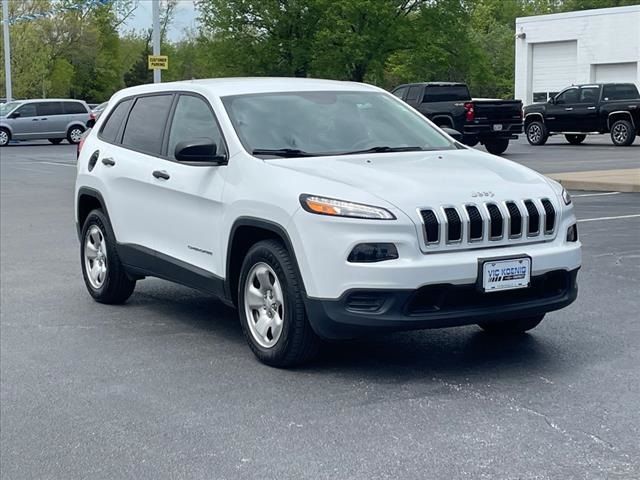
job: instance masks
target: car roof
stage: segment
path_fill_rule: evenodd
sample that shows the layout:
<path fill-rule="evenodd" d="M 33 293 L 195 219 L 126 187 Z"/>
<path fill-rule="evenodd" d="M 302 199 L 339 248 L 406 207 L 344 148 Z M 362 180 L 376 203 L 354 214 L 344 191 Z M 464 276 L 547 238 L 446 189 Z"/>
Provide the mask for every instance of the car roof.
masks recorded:
<path fill-rule="evenodd" d="M 467 86 L 465 83 L 461 82 L 414 82 L 416 83 L 412 83 L 397 85 L 399 86 L 395 88 L 403 87 L 416 86 Z"/>
<path fill-rule="evenodd" d="M 42 99 L 34 99 L 14 100 L 23 103 L 48 102 L 75 102 L 86 103 L 82 100 L 74 99 L 48 98 L 44 98 Z"/>
<path fill-rule="evenodd" d="M 275 77 L 234 77 L 232 78 L 219 78 L 183 81 L 154 84 L 149 84 L 127 88 L 118 92 L 114 97 L 121 98 L 129 96 L 165 91 L 184 90 L 211 94 L 219 97 L 259 93 L 270 93 L 300 91 L 383 91 L 377 87 L 362 83 L 305 78 Z"/>

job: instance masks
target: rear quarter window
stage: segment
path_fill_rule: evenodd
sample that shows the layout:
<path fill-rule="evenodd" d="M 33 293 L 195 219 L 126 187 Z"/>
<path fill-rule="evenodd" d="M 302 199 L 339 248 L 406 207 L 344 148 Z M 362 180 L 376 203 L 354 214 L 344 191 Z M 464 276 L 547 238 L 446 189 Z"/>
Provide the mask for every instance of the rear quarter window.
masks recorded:
<path fill-rule="evenodd" d="M 620 100 L 635 99 L 639 98 L 638 90 L 635 85 L 631 84 L 622 84 L 620 85 L 605 85 L 603 91 L 603 98 L 605 101 Z"/>
<path fill-rule="evenodd" d="M 126 116 L 133 101 L 132 98 L 121 102 L 115 107 L 103 125 L 100 132 L 100 138 L 111 143 L 118 143 L 118 134 L 122 125 L 126 119 Z"/>
<path fill-rule="evenodd" d="M 63 110 L 65 114 L 83 114 L 88 113 L 87 109 L 82 103 L 78 102 L 63 102 Z"/>

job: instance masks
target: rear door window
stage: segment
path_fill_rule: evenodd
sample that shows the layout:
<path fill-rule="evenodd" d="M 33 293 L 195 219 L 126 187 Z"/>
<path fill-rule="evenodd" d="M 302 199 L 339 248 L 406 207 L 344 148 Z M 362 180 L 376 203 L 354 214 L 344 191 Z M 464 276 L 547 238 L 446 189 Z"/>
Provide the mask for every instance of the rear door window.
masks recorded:
<path fill-rule="evenodd" d="M 63 102 L 63 110 L 65 114 L 81 114 L 88 113 L 87 110 L 83 104 L 79 102 Z"/>
<path fill-rule="evenodd" d="M 470 95 L 468 89 L 465 85 L 430 85 L 425 88 L 425 91 L 423 101 L 429 103 L 434 102 L 457 101 L 466 101 L 470 100 Z"/>
<path fill-rule="evenodd" d="M 599 101 L 600 91 L 600 87 L 596 86 L 589 86 L 587 87 L 582 87 L 580 90 L 580 98 L 579 102 L 586 104 L 594 104 Z"/>
<path fill-rule="evenodd" d="M 111 143 L 118 143 L 119 141 L 118 133 L 120 132 L 121 127 L 126 119 L 126 116 L 133 101 L 131 98 L 118 104 L 111 113 L 105 122 L 100 132 L 100 138 Z"/>
<path fill-rule="evenodd" d="M 59 115 L 63 114 L 62 103 L 60 102 L 41 102 L 37 104 L 38 116 L 50 116 Z"/>
<path fill-rule="evenodd" d="M 638 90 L 635 85 L 631 84 L 620 84 L 618 85 L 605 85 L 603 92 L 603 98 L 605 101 L 620 100 L 635 99 L 639 98 Z"/>
<path fill-rule="evenodd" d="M 162 148 L 162 143 L 167 119 L 173 99 L 173 94 L 164 94 L 160 95 L 147 96 L 138 98 L 132 108 L 127 121 L 123 137 L 122 144 L 127 147 L 147 153 L 155 155 L 160 155 Z"/>

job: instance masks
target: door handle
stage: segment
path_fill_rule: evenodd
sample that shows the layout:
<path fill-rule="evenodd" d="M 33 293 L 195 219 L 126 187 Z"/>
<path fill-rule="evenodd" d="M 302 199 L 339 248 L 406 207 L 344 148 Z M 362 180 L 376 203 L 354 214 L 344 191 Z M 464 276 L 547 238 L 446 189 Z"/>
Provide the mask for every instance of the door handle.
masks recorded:
<path fill-rule="evenodd" d="M 596 108 L 595 106 L 591 106 L 586 108 L 589 110 L 595 110 Z"/>
<path fill-rule="evenodd" d="M 115 160 L 114 162 L 113 158 L 107 157 L 106 158 L 102 158 L 101 162 L 102 160 L 103 165 L 108 166 L 110 167 L 115 165 Z"/>
<path fill-rule="evenodd" d="M 157 170 L 152 172 L 152 174 L 155 178 L 160 179 L 168 180 L 170 177 L 170 176 L 166 171 L 162 170 Z"/>
<path fill-rule="evenodd" d="M 40 119 L 34 118 L 33 117 L 32 121 L 37 121 Z"/>
<path fill-rule="evenodd" d="M 572 107 L 569 107 L 565 108 L 565 111 L 572 111 L 573 109 Z"/>
<path fill-rule="evenodd" d="M 48 118 L 44 117 L 46 118 L 41 118 L 42 121 L 48 120 Z"/>

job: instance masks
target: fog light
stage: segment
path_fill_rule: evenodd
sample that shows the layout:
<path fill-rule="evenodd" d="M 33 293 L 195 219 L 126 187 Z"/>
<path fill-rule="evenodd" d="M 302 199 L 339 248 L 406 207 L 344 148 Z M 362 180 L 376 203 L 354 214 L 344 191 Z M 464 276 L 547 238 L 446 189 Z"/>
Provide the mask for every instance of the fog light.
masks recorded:
<path fill-rule="evenodd" d="M 367 263 L 376 262 L 395 259 L 399 258 L 398 252 L 396 246 L 391 243 L 365 243 L 356 245 L 349 255 L 348 258 L 348 262 L 355 263 Z"/>
<path fill-rule="evenodd" d="M 566 238 L 567 242 L 576 242 L 578 239 L 578 235 L 577 224 L 572 224 L 568 229 Z"/>

